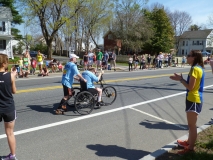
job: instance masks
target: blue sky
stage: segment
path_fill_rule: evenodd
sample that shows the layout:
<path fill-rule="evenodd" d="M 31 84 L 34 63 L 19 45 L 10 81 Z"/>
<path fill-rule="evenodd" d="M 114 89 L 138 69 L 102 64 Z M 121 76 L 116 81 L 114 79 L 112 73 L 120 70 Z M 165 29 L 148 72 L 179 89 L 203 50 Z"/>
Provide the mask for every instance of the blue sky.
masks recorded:
<path fill-rule="evenodd" d="M 150 1 L 146 4 L 149 6 L 155 3 L 158 3 L 164 5 L 164 7 L 169 9 L 172 12 L 176 10 L 180 11 L 184 11 L 190 14 L 192 18 L 193 24 L 197 24 L 198 26 L 205 25 L 208 29 L 209 27 L 208 20 L 208 16 L 213 15 L 213 0 L 148 0 Z M 25 34 L 23 30 L 24 30 L 24 26 L 23 24 L 19 26 L 15 26 L 21 31 L 22 36 L 23 35 Z M 210 27 L 213 28 L 213 26 Z"/>
<path fill-rule="evenodd" d="M 157 2 L 158 3 L 164 5 L 165 8 L 167 8 L 172 12 L 176 10 L 180 11 L 184 11 L 190 14 L 192 18 L 193 22 L 193 24 L 197 24 L 198 26 L 204 24 L 207 26 L 208 26 L 208 17 L 211 15 L 213 15 L 213 0 L 148 0 L 150 1 L 146 4 L 149 6 L 152 4 Z"/>

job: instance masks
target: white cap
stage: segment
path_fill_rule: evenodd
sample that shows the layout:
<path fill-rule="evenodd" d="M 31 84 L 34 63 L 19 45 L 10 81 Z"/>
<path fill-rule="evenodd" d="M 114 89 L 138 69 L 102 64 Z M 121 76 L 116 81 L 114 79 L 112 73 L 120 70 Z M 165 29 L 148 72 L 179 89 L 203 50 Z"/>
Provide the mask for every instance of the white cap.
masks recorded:
<path fill-rule="evenodd" d="M 69 56 L 70 60 L 72 58 L 80 58 L 75 54 L 70 54 Z"/>

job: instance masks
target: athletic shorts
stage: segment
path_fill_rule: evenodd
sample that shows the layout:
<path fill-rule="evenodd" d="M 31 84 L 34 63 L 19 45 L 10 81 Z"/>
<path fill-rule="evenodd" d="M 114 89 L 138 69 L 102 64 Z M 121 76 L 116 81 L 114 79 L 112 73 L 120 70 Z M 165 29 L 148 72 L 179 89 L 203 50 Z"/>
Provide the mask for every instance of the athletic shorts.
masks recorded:
<path fill-rule="evenodd" d="M 101 60 L 97 60 L 97 65 L 102 65 L 102 61 Z"/>
<path fill-rule="evenodd" d="M 68 86 L 63 85 L 63 88 L 64 96 L 69 96 L 69 90 L 71 93 L 71 88 L 66 87 Z"/>
<path fill-rule="evenodd" d="M 188 112 L 196 112 L 198 114 L 201 112 L 202 108 L 202 103 L 198 103 L 189 101 L 186 99 L 186 107 L 185 111 Z"/>
<path fill-rule="evenodd" d="M 13 111 L 9 113 L 0 113 L 0 122 L 1 122 L 3 118 L 4 122 L 10 122 L 14 121 L 17 117 L 16 116 L 16 111 Z"/>
<path fill-rule="evenodd" d="M 38 61 L 38 65 L 43 65 L 43 61 L 39 62 Z"/>
<path fill-rule="evenodd" d="M 94 88 L 88 88 L 87 91 L 91 93 L 93 95 L 98 94 L 98 91 Z"/>

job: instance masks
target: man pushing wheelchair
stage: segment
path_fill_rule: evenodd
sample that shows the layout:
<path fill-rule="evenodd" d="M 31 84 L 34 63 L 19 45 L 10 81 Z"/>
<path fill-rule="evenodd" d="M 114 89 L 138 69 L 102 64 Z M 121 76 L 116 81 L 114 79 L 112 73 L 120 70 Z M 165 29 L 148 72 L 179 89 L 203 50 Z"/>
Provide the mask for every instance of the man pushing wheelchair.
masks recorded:
<path fill-rule="evenodd" d="M 79 72 L 76 64 L 76 59 L 79 58 L 78 56 L 74 54 L 70 54 L 70 62 L 67 63 L 64 68 L 62 78 L 62 84 L 63 88 L 64 96 L 61 101 L 56 111 L 54 112 L 57 114 L 65 114 L 63 113 L 67 111 L 67 106 L 66 108 L 67 101 L 69 98 L 69 97 L 73 95 L 72 91 L 72 87 L 74 79 L 74 76 L 76 76 L 80 79 L 85 82 L 87 82 L 87 80 L 83 78 L 81 74 Z"/>

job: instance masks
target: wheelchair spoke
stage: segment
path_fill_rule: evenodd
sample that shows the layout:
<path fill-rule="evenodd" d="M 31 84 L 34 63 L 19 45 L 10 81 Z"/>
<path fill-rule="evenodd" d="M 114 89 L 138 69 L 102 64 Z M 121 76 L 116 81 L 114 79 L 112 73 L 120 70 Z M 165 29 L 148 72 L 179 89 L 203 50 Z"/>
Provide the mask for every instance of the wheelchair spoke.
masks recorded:
<path fill-rule="evenodd" d="M 82 91 L 84 92 L 81 92 L 76 96 L 75 101 L 75 107 L 78 113 L 83 115 L 91 113 L 94 108 L 94 99 L 92 94 L 86 91 Z"/>

